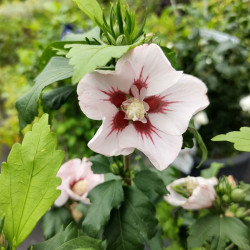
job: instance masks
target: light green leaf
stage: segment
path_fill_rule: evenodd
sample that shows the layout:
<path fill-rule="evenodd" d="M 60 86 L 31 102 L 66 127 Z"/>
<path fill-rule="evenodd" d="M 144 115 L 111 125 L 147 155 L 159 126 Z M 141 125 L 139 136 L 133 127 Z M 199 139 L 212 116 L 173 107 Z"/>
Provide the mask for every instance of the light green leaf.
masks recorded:
<path fill-rule="evenodd" d="M 103 23 L 103 12 L 99 4 L 96 0 L 73 0 L 78 6 L 89 18 L 95 22 L 97 22 L 97 24 L 102 25 Z"/>
<path fill-rule="evenodd" d="M 204 169 L 201 171 L 201 175 L 203 178 L 207 178 L 216 177 L 220 169 L 224 167 L 225 165 L 224 163 L 214 162 L 210 165 L 210 167 L 206 169 Z"/>
<path fill-rule="evenodd" d="M 98 233 L 103 225 L 108 221 L 110 217 L 110 213 L 113 208 L 119 208 L 124 197 L 121 180 L 111 180 L 97 186 L 89 193 L 88 197 L 90 198 L 91 204 L 82 225 L 84 229 L 89 235 L 94 236 Z"/>
<path fill-rule="evenodd" d="M 128 250 L 140 250 L 144 249 L 143 242 L 150 240 L 156 233 L 157 227 L 157 221 L 155 217 L 155 207 L 146 196 L 141 191 L 134 187 L 125 187 L 124 190 L 125 194 L 125 198 L 123 204 L 119 210 L 113 210 L 111 214 L 111 218 L 108 225 L 104 228 L 104 237 L 107 241 L 107 250 Z"/>
<path fill-rule="evenodd" d="M 87 45 L 74 44 L 70 45 L 66 45 L 65 48 L 71 48 L 66 57 L 70 59 L 70 64 L 74 66 L 74 73 L 72 78 L 72 82 L 75 83 L 79 82 L 86 73 L 93 72 L 96 68 L 105 66 L 112 58 L 119 58 L 130 49 L 131 46 L 122 46 L 100 45 Z"/>
<path fill-rule="evenodd" d="M 211 242 L 211 245 L 213 245 L 213 249 L 220 250 L 224 250 L 227 240 L 229 240 L 236 245 L 242 249 L 246 250 L 250 250 L 250 243 L 248 235 L 249 235 L 249 228 L 242 222 L 238 218 L 232 217 L 221 217 L 218 215 L 210 214 L 197 220 L 191 227 L 189 232 L 190 236 L 188 238 L 188 244 L 189 248 L 201 247 L 207 242 Z"/>
<path fill-rule="evenodd" d="M 43 235 L 45 239 L 48 239 L 54 236 L 58 232 L 59 232 L 62 227 L 64 226 L 64 227 L 68 226 L 73 219 L 69 210 L 64 207 L 53 207 L 46 213 L 42 219 L 42 225 Z"/>
<path fill-rule="evenodd" d="M 241 130 L 240 131 L 236 131 L 230 132 L 226 134 L 218 135 L 212 138 L 212 141 L 226 141 L 234 143 L 234 147 L 236 150 L 250 152 L 250 127 L 243 127 L 239 129 Z"/>
<path fill-rule="evenodd" d="M 44 106 L 49 109 L 53 109 L 55 110 L 60 108 L 63 104 L 67 102 L 68 98 L 70 97 L 72 93 L 76 91 L 76 86 L 74 85 L 69 85 L 61 87 L 60 87 L 53 90 L 49 92 L 44 93 L 42 96 L 42 101 Z"/>
<path fill-rule="evenodd" d="M 53 203 L 60 193 L 56 188 L 60 183 L 60 179 L 56 177 L 58 170 L 61 165 L 64 155 L 63 151 L 56 150 L 57 142 L 55 134 L 50 133 L 48 122 L 48 115 L 44 114 L 38 123 L 34 124 L 32 131 L 27 133 L 24 138 L 22 145 L 18 144 L 14 144 L 8 157 L 7 163 L 2 163 L 2 172 L 0 175 L 0 217 L 5 216 L 4 233 L 10 245 L 14 247 L 18 246 L 30 233 L 38 221 Z"/>
<path fill-rule="evenodd" d="M 92 250 L 101 250 L 101 241 L 87 236 L 81 236 L 79 232 L 72 222 L 64 231 L 61 231 L 58 233 L 52 238 L 44 242 L 37 244 L 33 246 L 33 250 L 73 250 L 77 249 Z"/>
<path fill-rule="evenodd" d="M 198 168 L 204 163 L 207 158 L 208 154 L 208 152 L 205 144 L 201 136 L 198 131 L 197 131 L 195 127 L 194 122 L 192 119 L 189 124 L 189 130 L 193 133 L 196 140 L 202 152 L 202 156 L 201 161 L 197 167 Z"/>
<path fill-rule="evenodd" d="M 16 104 L 16 107 L 18 111 L 19 122 L 20 124 L 21 131 L 25 126 L 33 121 L 34 117 L 38 115 L 38 101 L 43 88 L 57 81 L 65 79 L 71 77 L 73 73 L 73 67 L 68 64 L 68 59 L 61 57 L 53 57 L 44 69 L 38 76 L 35 80 L 35 83 L 31 89 L 24 95 L 19 98 Z"/>

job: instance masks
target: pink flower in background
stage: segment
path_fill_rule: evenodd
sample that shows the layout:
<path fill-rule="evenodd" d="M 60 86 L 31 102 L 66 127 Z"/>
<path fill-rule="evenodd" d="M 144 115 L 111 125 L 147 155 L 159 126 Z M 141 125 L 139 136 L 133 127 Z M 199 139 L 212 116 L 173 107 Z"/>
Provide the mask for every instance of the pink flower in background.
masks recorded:
<path fill-rule="evenodd" d="M 186 130 L 190 120 L 193 115 L 206 107 L 209 103 L 206 95 L 207 89 L 203 82 L 194 77 L 175 70 L 165 56 L 160 47 L 154 44 L 148 45 L 147 44 L 135 48 L 118 60 L 115 71 L 97 71 L 88 74 L 79 82 L 77 90 L 80 106 L 82 110 L 90 119 L 103 120 L 102 125 L 89 143 L 88 146 L 94 151 L 107 156 L 126 155 L 131 154 L 136 148 L 143 152 L 159 170 L 166 168 L 177 157 L 182 145 L 182 135 Z"/>
<path fill-rule="evenodd" d="M 202 177 L 187 177 L 185 178 L 178 179 L 173 182 L 167 186 L 167 190 L 170 191 L 168 195 L 163 198 L 172 205 L 177 206 L 181 206 L 186 209 L 198 209 L 211 207 L 213 204 L 213 202 L 216 198 L 216 193 L 214 187 L 219 181 L 215 178 L 206 179 Z"/>
<path fill-rule="evenodd" d="M 61 194 L 55 202 L 55 206 L 61 206 L 66 203 L 66 201 L 70 198 L 73 200 L 80 201 L 84 203 L 89 204 L 89 199 L 87 198 L 88 192 L 101 183 L 104 182 L 104 175 L 100 174 L 94 174 L 91 169 L 92 163 L 85 158 L 83 160 L 77 159 L 73 159 L 63 164 L 59 170 L 57 176 L 61 178 L 62 181 L 60 186 L 57 188 L 61 190 Z"/>

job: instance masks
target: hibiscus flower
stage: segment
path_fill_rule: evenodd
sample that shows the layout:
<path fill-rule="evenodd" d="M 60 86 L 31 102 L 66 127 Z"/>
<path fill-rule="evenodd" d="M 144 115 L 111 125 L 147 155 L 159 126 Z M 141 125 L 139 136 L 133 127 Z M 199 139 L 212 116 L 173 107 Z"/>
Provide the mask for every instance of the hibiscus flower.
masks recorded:
<path fill-rule="evenodd" d="M 119 59 L 116 65 L 115 71 L 109 71 L 99 70 L 88 74 L 79 82 L 77 90 L 80 108 L 89 118 L 103 121 L 102 125 L 89 143 L 88 146 L 94 151 L 107 156 L 126 155 L 131 154 L 135 148 L 143 152 L 150 160 L 154 166 L 160 170 L 165 169 L 168 165 L 174 161 L 181 149 L 182 143 L 182 135 L 186 130 L 190 120 L 193 115 L 206 107 L 209 103 L 206 95 L 207 89 L 204 83 L 199 79 L 175 70 L 170 63 L 159 46 L 155 44 L 147 44 L 137 47 L 129 52 Z"/>
<path fill-rule="evenodd" d="M 214 187 L 218 182 L 217 178 L 213 177 L 213 178 L 206 179 L 202 177 L 190 177 L 178 179 L 173 182 L 166 187 L 169 192 L 169 194 L 163 198 L 167 201 L 167 202 L 175 206 L 181 206 L 186 209 L 198 209 L 211 207 L 213 204 L 213 202 L 216 198 L 216 193 Z"/>
<path fill-rule="evenodd" d="M 64 205 L 69 198 L 76 201 L 81 201 L 82 203 L 89 204 L 90 202 L 87 196 L 89 192 L 96 186 L 104 182 L 104 174 L 94 174 L 91 169 L 92 163 L 85 158 L 83 160 L 77 159 L 73 159 L 63 164 L 56 175 L 61 178 L 62 181 L 60 186 L 57 188 L 61 190 L 61 194 L 55 202 L 55 206 L 60 206 Z"/>

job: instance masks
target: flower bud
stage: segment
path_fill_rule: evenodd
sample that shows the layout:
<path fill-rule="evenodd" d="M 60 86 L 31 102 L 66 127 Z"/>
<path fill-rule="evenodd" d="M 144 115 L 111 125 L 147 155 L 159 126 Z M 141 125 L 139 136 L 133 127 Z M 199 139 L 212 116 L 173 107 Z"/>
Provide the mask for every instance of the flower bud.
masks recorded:
<path fill-rule="evenodd" d="M 246 214 L 246 209 L 243 207 L 239 207 L 236 212 L 235 215 L 235 216 L 239 218 L 243 218 Z"/>
<path fill-rule="evenodd" d="M 233 176 L 231 175 L 230 175 L 227 177 L 229 182 L 233 188 L 236 187 L 236 183 Z"/>
<path fill-rule="evenodd" d="M 120 169 L 117 163 L 112 163 L 110 166 L 110 171 L 115 175 L 120 175 Z"/>
<path fill-rule="evenodd" d="M 225 193 L 222 197 L 222 200 L 225 202 L 229 202 L 230 201 L 230 197 L 226 194 Z"/>
<path fill-rule="evenodd" d="M 246 194 L 245 194 L 244 190 L 237 188 L 235 189 L 233 189 L 231 193 L 231 197 L 232 201 L 237 202 L 242 202 L 245 198 Z"/>
<path fill-rule="evenodd" d="M 226 194 L 230 195 L 232 188 L 232 187 L 227 177 L 225 176 L 224 176 L 220 178 L 219 181 L 217 188 L 217 191 L 218 193 L 224 195 L 222 194 Z"/>
<path fill-rule="evenodd" d="M 0 247 L 4 247 L 6 246 L 6 244 L 5 237 L 3 233 L 1 233 L 0 236 Z M 6 248 L 4 248 L 4 249 L 5 249 Z"/>
<path fill-rule="evenodd" d="M 167 202 L 175 206 L 181 206 L 186 209 L 198 209 L 210 207 L 213 205 L 213 202 L 216 198 L 216 193 L 214 187 L 217 183 L 217 179 L 215 178 L 206 179 L 201 177 L 186 177 L 188 178 L 183 178 L 175 180 L 172 184 L 168 185 L 167 188 L 170 194 L 164 197 Z"/>
<path fill-rule="evenodd" d="M 122 34 L 121 36 L 120 34 L 116 40 L 116 44 L 117 46 L 121 45 L 125 45 L 126 44 L 126 40 L 125 35 Z"/>

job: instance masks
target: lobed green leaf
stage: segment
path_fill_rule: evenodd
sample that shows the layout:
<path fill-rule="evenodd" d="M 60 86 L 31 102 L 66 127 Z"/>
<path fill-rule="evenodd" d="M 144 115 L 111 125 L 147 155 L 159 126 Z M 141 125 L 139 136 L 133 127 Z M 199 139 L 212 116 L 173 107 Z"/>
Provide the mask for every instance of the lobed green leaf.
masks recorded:
<path fill-rule="evenodd" d="M 121 180 L 112 180 L 103 183 L 94 188 L 89 194 L 88 197 L 90 198 L 91 204 L 89 208 L 86 216 L 82 224 L 84 229 L 88 234 L 92 236 L 96 236 L 100 230 L 103 225 L 109 221 L 110 215 L 111 210 L 114 208 L 118 209 L 124 199 L 124 197 Z"/>
<path fill-rule="evenodd" d="M 14 144 L 8 157 L 7 163 L 2 163 L 2 172 L 0 175 L 0 217 L 5 216 L 4 231 L 6 237 L 10 245 L 15 248 L 28 236 L 38 221 L 42 216 L 48 210 L 61 192 L 55 188 L 60 185 L 60 179 L 56 175 L 64 157 L 64 153 L 60 150 L 56 150 L 57 142 L 55 134 L 49 132 L 48 117 L 46 113 L 33 127 L 31 132 L 28 132 L 25 136 L 22 145 L 18 144 Z"/>
<path fill-rule="evenodd" d="M 242 249 L 246 250 L 250 250 L 249 232 L 249 228 L 242 222 L 238 218 L 232 217 L 222 217 L 219 215 L 209 214 L 197 220 L 191 227 L 189 232 L 188 243 L 188 247 L 191 248 L 199 247 L 203 246 L 206 242 L 210 242 L 210 244 L 214 246 L 210 249 L 224 250 L 226 245 L 227 240 L 229 240 L 236 245 Z"/>
<path fill-rule="evenodd" d="M 71 48 L 66 57 L 70 59 L 70 64 L 74 66 L 74 73 L 72 79 L 72 83 L 78 83 L 86 73 L 93 72 L 96 68 L 105 66 L 112 58 L 119 58 L 131 48 L 131 46 L 122 46 L 100 45 L 87 45 L 73 44 L 71 45 L 66 45 L 65 48 Z"/>
<path fill-rule="evenodd" d="M 141 191 L 134 187 L 125 187 L 124 190 L 125 198 L 123 203 L 119 210 L 113 210 L 111 214 L 111 218 L 108 224 L 104 230 L 104 237 L 107 241 L 107 250 L 141 250 L 145 248 L 142 242 L 150 240 L 156 233 L 157 221 L 155 217 L 155 207 L 146 196 Z"/>
<path fill-rule="evenodd" d="M 33 250 L 73 250 L 77 249 L 94 250 L 101 250 L 101 242 L 100 240 L 94 239 L 88 236 L 82 236 L 75 226 L 74 227 L 73 223 L 68 226 L 67 227 L 64 231 L 62 230 L 58 233 L 52 238 L 44 242 L 37 244 L 33 246 Z"/>
<path fill-rule="evenodd" d="M 239 129 L 241 130 L 240 131 L 236 131 L 230 132 L 226 134 L 218 135 L 212 138 L 212 141 L 226 141 L 234 143 L 234 147 L 236 150 L 250 152 L 250 127 L 243 127 Z"/>

